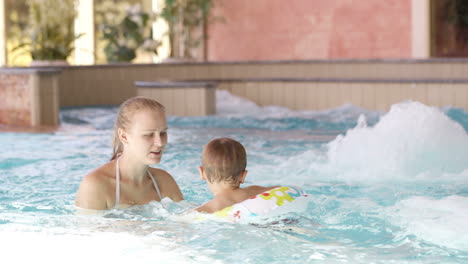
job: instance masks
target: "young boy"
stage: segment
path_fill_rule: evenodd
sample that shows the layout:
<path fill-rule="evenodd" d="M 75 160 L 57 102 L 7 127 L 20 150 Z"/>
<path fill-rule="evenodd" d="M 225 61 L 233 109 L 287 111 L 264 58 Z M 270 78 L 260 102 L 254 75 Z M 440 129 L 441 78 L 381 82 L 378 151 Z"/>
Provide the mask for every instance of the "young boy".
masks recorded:
<path fill-rule="evenodd" d="M 202 180 L 206 180 L 209 188 L 215 198 L 195 209 L 200 212 L 213 213 L 230 206 L 241 202 L 262 193 L 278 187 L 278 186 L 265 187 L 259 186 L 250 186 L 243 188 L 239 187 L 244 181 L 247 174 L 246 166 L 247 162 L 246 157 L 246 152 L 241 143 L 229 138 L 217 138 L 209 142 L 205 147 L 202 154 L 202 164 L 199 168 L 200 175 Z"/>

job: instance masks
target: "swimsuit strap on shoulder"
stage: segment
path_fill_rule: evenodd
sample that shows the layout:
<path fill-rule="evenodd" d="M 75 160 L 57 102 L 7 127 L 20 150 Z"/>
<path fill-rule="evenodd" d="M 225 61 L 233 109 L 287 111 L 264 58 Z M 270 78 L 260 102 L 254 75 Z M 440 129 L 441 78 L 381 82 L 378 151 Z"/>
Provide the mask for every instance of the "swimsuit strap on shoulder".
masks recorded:
<path fill-rule="evenodd" d="M 156 181 L 151 173 L 149 169 L 148 170 L 148 174 L 150 177 L 157 192 L 160 200 L 162 200 L 162 197 L 158 186 Z"/>
<path fill-rule="evenodd" d="M 114 208 L 118 208 L 119 207 L 120 197 L 120 180 L 119 161 L 119 156 L 116 161 L 116 170 L 115 175 L 116 173 L 116 187 L 115 204 Z M 161 201 L 162 199 L 162 197 L 158 186 L 156 181 L 151 173 L 148 168 L 148 174 L 150 177 L 156 190 Z"/>

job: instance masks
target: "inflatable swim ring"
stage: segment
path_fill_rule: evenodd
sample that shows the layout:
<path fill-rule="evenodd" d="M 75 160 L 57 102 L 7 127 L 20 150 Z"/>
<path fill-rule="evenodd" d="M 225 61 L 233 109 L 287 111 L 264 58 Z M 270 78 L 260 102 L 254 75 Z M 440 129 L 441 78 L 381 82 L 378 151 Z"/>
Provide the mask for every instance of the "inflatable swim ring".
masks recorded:
<path fill-rule="evenodd" d="M 241 202 L 225 208 L 214 213 L 214 215 L 222 218 L 226 218 L 236 222 L 253 217 L 260 216 L 271 216 L 291 212 L 304 211 L 307 207 L 307 199 L 302 199 L 308 195 L 299 187 L 293 186 L 281 186 L 255 196 Z"/>

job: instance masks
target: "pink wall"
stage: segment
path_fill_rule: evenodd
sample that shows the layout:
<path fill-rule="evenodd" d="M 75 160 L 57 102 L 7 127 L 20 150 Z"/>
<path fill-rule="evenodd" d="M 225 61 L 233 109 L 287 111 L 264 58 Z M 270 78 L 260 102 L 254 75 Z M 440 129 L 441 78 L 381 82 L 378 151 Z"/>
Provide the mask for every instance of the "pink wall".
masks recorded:
<path fill-rule="evenodd" d="M 209 25 L 208 59 L 214 61 L 247 60 L 290 60 L 344 58 L 409 58 L 411 54 L 411 0 L 395 0 L 389 1 L 373 0 L 226 0 L 216 0 L 216 7 L 213 14 L 224 18 L 225 23 L 214 23 Z"/>

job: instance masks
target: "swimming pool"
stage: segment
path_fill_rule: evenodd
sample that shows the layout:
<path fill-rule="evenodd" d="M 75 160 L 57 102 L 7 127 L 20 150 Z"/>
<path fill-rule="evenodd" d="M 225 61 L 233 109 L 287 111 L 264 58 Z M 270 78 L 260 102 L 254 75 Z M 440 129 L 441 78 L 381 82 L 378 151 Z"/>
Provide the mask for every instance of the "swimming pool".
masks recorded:
<path fill-rule="evenodd" d="M 0 258 L 2 263 L 44 262 L 49 263 L 80 263 L 84 261 L 116 263 L 468 263 L 468 121 L 468 112 L 452 108 L 436 109 L 412 101 L 394 105 L 389 113 L 372 112 L 350 106 L 319 112 L 295 112 L 279 107 L 260 107 L 224 92 L 218 92 L 218 115 L 209 117 L 169 117 L 169 143 L 160 167 L 170 172 L 177 180 L 187 201 L 177 204 L 168 201 L 106 212 L 104 216 L 74 215 L 74 196 L 82 177 L 92 169 L 110 159 L 112 128 L 116 107 L 61 109 L 62 126 L 58 132 L 44 134 L 0 133 Z M 180 213 L 209 199 L 211 195 L 197 173 L 202 148 L 210 139 L 220 136 L 234 137 L 245 145 L 248 155 L 248 182 L 262 185 L 291 184 L 302 186 L 309 194 L 308 211 L 248 224 L 237 224 L 214 221 L 194 221 Z"/>

